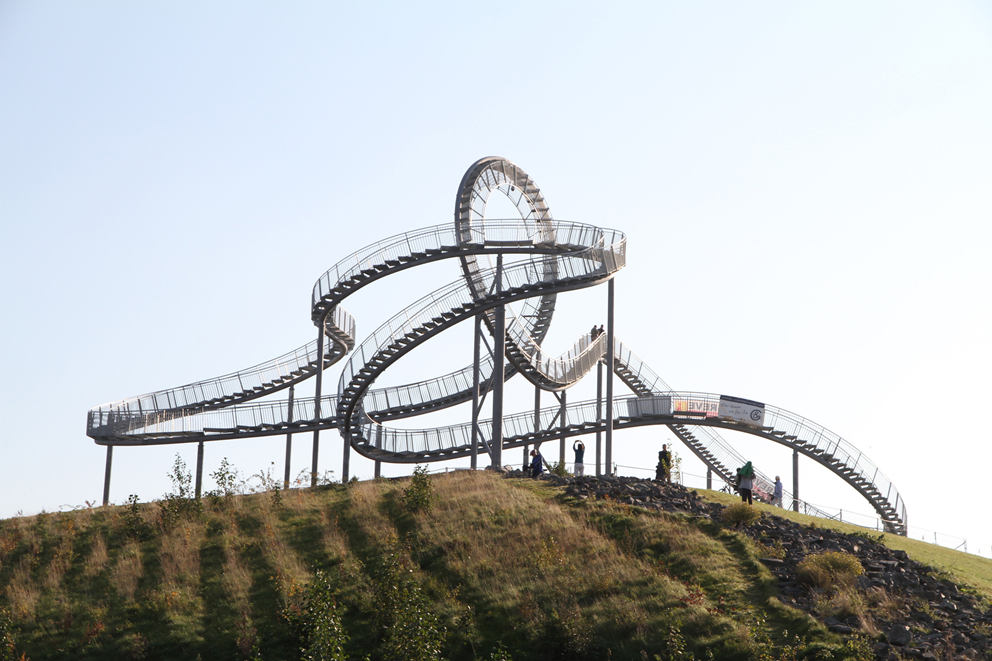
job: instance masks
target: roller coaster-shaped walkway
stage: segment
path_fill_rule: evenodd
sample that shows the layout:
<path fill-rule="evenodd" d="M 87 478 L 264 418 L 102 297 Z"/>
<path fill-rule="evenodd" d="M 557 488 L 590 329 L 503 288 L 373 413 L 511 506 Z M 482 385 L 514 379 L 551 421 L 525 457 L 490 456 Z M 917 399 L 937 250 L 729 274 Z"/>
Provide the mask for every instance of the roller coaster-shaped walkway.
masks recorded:
<path fill-rule="evenodd" d="M 752 434 L 791 448 L 833 471 L 872 505 L 888 531 L 906 535 L 906 507 L 895 487 L 861 451 L 823 426 L 768 404 L 757 421 L 723 414 L 721 395 L 674 391 L 612 333 L 612 278 L 626 263 L 626 236 L 618 231 L 554 219 L 537 185 L 521 168 L 500 157 L 479 160 L 467 170 L 457 193 L 454 223 L 430 227 L 391 237 L 349 255 L 321 276 L 313 288 L 311 316 L 318 329 L 318 339 L 278 358 L 232 374 L 103 405 L 88 413 L 87 435 L 109 448 L 104 500 L 109 490 L 110 452 L 116 446 L 210 441 L 313 431 L 315 467 L 318 431 L 336 428 L 345 440 L 343 478 L 347 480 L 349 448 L 375 461 L 413 463 L 445 460 L 487 453 L 500 466 L 502 450 L 561 439 L 596 432 L 607 433 L 607 467 L 610 463 L 612 430 L 647 425 L 666 425 L 707 467 L 728 483 L 734 483 L 734 468 L 746 462 L 719 433 L 720 428 Z M 354 319 L 339 304 L 368 284 L 425 263 L 458 258 L 463 276 L 400 311 L 358 344 Z M 476 357 L 471 366 L 430 380 L 393 387 L 371 388 L 381 373 L 426 341 L 465 320 L 476 320 Z M 557 294 L 605 283 L 611 285 L 609 330 L 595 338 L 586 331 L 564 355 L 548 356 L 541 347 L 553 316 Z M 541 391 L 558 393 L 558 405 L 514 415 L 502 414 L 502 383 L 518 373 Z M 606 366 L 634 393 L 630 398 L 614 399 L 609 378 L 606 399 L 566 403 L 564 392 L 592 371 Z M 473 422 L 418 430 L 389 427 L 390 422 L 472 401 Z M 519 211 L 520 220 L 492 220 L 485 217 L 486 202 L 494 191 L 506 195 Z M 344 360 L 335 394 L 323 394 L 323 372 Z M 479 352 L 483 324 L 491 338 L 504 337 L 502 350 Z M 316 396 L 295 399 L 293 386 L 315 376 Z M 482 399 L 492 396 L 497 421 L 478 419 Z M 755 488 L 771 493 L 771 480 L 759 472 Z M 288 400 L 253 401 L 290 388 Z"/>

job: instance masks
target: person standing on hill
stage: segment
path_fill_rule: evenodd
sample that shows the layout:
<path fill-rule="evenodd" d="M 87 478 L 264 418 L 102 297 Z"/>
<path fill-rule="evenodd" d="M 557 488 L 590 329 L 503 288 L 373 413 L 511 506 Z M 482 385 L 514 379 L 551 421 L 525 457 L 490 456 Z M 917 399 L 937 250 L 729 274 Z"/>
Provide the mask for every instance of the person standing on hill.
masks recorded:
<path fill-rule="evenodd" d="M 584 454 L 585 448 L 584 443 L 580 440 L 576 440 L 573 444 L 573 450 L 575 454 L 574 465 L 574 470 L 573 472 L 574 476 L 580 476 L 584 475 Z"/>
<path fill-rule="evenodd" d="M 531 466 L 531 478 L 539 478 L 544 469 L 543 462 L 543 457 L 536 448 L 531 451 L 530 456 L 532 457 Z"/>
<path fill-rule="evenodd" d="M 773 496 L 773 500 L 772 504 L 781 508 L 783 507 L 783 486 L 779 476 L 776 476 L 775 481 Z"/>
<path fill-rule="evenodd" d="M 741 496 L 742 501 L 752 505 L 753 470 L 751 462 L 747 462 L 744 467 L 737 469 L 738 486 L 738 490 Z"/>
<path fill-rule="evenodd" d="M 671 484 L 671 454 L 667 449 L 667 444 L 663 444 L 663 450 L 659 452 L 658 459 L 658 464 L 656 468 L 656 480 Z"/>

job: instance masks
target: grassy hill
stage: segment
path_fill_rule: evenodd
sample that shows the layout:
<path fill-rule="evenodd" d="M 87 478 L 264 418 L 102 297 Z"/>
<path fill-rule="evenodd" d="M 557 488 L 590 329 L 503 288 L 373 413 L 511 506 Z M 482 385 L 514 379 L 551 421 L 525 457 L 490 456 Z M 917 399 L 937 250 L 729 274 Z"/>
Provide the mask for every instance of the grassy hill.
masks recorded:
<path fill-rule="evenodd" d="M 0 645 L 0 659 L 239 659 L 362 658 L 381 659 L 706 659 L 872 658 L 865 640 L 837 637 L 810 616 L 778 602 L 776 580 L 758 560 L 761 552 L 747 536 L 704 518 L 650 511 L 606 500 L 583 501 L 567 498 L 547 483 L 465 471 L 416 480 L 380 481 L 192 500 L 178 498 L 0 521 L 0 604 L 8 611 L 0 630 L 17 648 Z M 947 572 L 986 601 L 992 594 L 992 561 L 888 535 L 886 543 Z M 343 656 L 332 655 L 336 645 L 343 646 Z M 329 641 L 327 656 L 316 649 Z"/>

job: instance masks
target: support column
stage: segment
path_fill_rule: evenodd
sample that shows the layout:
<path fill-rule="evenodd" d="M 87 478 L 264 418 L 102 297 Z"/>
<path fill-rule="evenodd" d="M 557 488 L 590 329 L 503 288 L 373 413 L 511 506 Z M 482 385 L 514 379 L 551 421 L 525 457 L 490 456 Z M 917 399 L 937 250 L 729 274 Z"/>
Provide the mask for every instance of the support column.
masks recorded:
<path fill-rule="evenodd" d="M 706 490 L 712 490 L 712 469 L 707 466 L 706 479 Z"/>
<path fill-rule="evenodd" d="M 376 449 L 381 450 L 382 446 L 382 441 L 383 429 L 381 425 L 376 428 L 376 438 L 375 445 Z M 381 460 L 376 459 L 374 465 L 374 478 L 379 479 L 381 476 Z"/>
<path fill-rule="evenodd" d="M 478 461 L 479 429 L 478 424 L 479 419 L 480 379 L 480 365 L 482 322 L 482 312 L 475 316 L 474 327 L 473 356 L 472 414 L 471 441 L 471 469 L 476 470 Z"/>
<path fill-rule="evenodd" d="M 602 359 L 597 362 L 597 390 L 596 413 L 597 427 L 602 418 L 602 407 L 603 403 L 602 399 L 603 393 L 603 364 Z M 596 464 L 595 473 L 597 477 L 601 476 L 602 431 L 597 430 L 595 444 L 595 462 Z"/>
<path fill-rule="evenodd" d="M 608 282 L 607 338 L 606 393 L 606 423 L 605 432 L 606 454 L 606 470 L 609 475 L 614 474 L 613 465 L 612 444 L 614 415 L 613 398 L 613 379 L 615 365 L 614 346 L 614 336 L 615 332 L 614 321 L 614 304 L 615 300 L 614 289 L 615 279 L 611 278 Z"/>
<path fill-rule="evenodd" d="M 793 487 L 792 491 L 793 499 L 793 505 L 792 509 L 797 512 L 799 511 L 799 479 L 798 464 L 799 454 L 797 449 L 794 449 L 793 454 Z"/>
<path fill-rule="evenodd" d="M 109 499 L 111 476 L 112 463 L 113 445 L 108 444 L 107 447 L 105 471 L 105 475 L 103 495 L 103 506 L 109 505 Z"/>
<path fill-rule="evenodd" d="M 493 409 L 491 449 L 492 466 L 498 468 L 502 466 L 502 459 L 501 455 L 503 442 L 502 418 L 503 414 L 503 397 L 505 354 L 505 305 L 500 305 L 495 308 L 496 323 L 494 343 L 493 347 L 494 369 Z M 500 294 L 502 290 L 503 255 L 499 254 L 497 258 L 496 281 L 496 293 Z"/>
<path fill-rule="evenodd" d="M 540 414 L 540 408 L 541 390 L 539 386 L 535 385 L 534 414 L 534 424 L 533 428 L 535 436 L 539 433 L 541 425 Z M 523 447 L 523 460 L 524 470 L 526 471 L 529 464 L 529 445 L 525 444 Z M 535 441 L 535 447 L 539 447 L 539 443 Z"/>
<path fill-rule="evenodd" d="M 292 433 L 291 431 L 286 434 L 285 470 L 284 471 L 284 490 L 289 488 L 290 481 L 292 441 Z M 294 418 L 294 408 L 295 384 L 290 386 L 289 391 L 289 397 L 287 419 L 287 423 L 292 423 Z"/>
<path fill-rule="evenodd" d="M 198 444 L 197 453 L 197 461 L 195 481 L 195 498 L 200 500 L 201 494 L 203 465 L 204 445 L 204 441 L 200 440 Z"/>
<path fill-rule="evenodd" d="M 315 388 L 315 424 L 319 427 L 314 430 L 312 453 L 311 480 L 311 487 L 317 486 L 319 445 L 319 428 L 321 417 L 322 379 L 324 356 L 324 318 L 322 317 L 318 326 L 317 353 L 317 366 Z M 346 482 L 348 478 L 343 467 L 342 482 Z M 345 435 L 345 456 L 347 459 L 347 449 L 349 445 Z"/>
<path fill-rule="evenodd" d="M 559 445 L 559 459 L 563 468 L 566 463 L 566 440 L 564 435 L 567 427 L 567 391 L 560 391 L 560 398 L 559 426 L 562 434 Z"/>

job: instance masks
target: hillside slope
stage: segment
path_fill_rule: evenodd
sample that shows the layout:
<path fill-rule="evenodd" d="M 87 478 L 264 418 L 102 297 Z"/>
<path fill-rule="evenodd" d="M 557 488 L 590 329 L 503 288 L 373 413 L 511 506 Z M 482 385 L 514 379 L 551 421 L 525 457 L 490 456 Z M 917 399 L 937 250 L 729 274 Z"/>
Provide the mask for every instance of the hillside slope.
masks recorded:
<path fill-rule="evenodd" d="M 11 614 L 6 628 L 20 653 L 31 659 L 300 659 L 304 648 L 314 649 L 315 585 L 322 584 L 347 639 L 338 636 L 347 658 L 544 659 L 703 659 L 870 658 L 895 654 L 896 646 L 872 647 L 869 638 L 838 635 L 822 623 L 836 591 L 810 591 L 805 602 L 781 597 L 781 580 L 759 559 L 776 551 L 751 535 L 727 527 L 714 512 L 666 512 L 609 497 L 583 498 L 543 481 L 504 478 L 489 472 L 456 472 L 416 482 L 433 490 L 432 505 L 417 508 L 411 481 L 380 481 L 193 501 L 178 499 L 0 521 L 0 601 Z M 862 603 L 864 631 L 884 641 Z M 675 486 L 668 500 L 687 499 L 686 492 Z"/>

